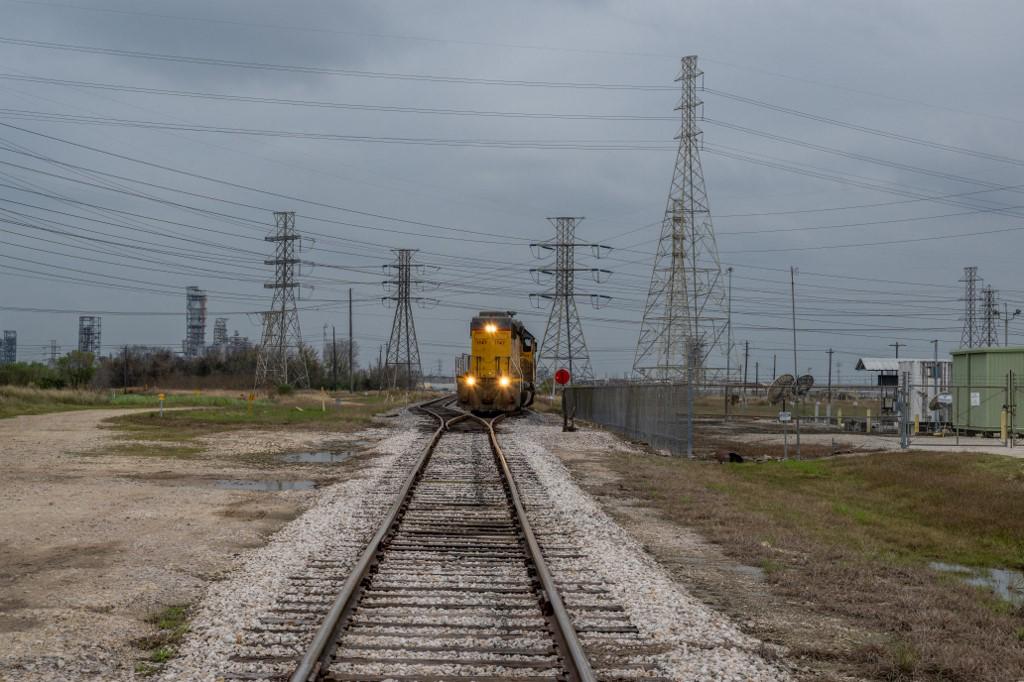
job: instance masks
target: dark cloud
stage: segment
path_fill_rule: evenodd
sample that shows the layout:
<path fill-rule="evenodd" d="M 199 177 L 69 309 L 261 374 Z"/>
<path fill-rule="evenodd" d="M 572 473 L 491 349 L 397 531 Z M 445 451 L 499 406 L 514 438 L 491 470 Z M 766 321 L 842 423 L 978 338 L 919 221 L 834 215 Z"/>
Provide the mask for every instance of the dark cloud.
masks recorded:
<path fill-rule="evenodd" d="M 152 243 L 151 262 L 128 268 L 124 249 L 90 252 L 37 239 L 74 240 L 8 223 L 4 254 L 97 274 L 53 270 L 22 261 L 2 261 L 4 306 L 180 311 L 186 284 L 209 288 L 212 312 L 258 310 L 265 304 L 260 258 L 272 209 L 298 210 L 300 230 L 319 233 L 305 257 L 322 265 L 307 271 L 309 305 L 356 291 L 359 335 L 368 358 L 389 333 L 390 312 L 378 306 L 380 265 L 395 247 L 419 248 L 422 262 L 443 267 L 435 277 L 455 284 L 437 293 L 443 305 L 417 317 L 425 365 L 456 354 L 471 308 L 520 308 L 540 334 L 545 313 L 529 308 L 531 254 L 524 242 L 549 236 L 548 215 L 583 215 L 581 239 L 603 239 L 620 248 L 607 263 L 616 273 L 608 284 L 585 286 L 616 296 L 610 308 L 582 311 L 598 373 L 621 374 L 631 366 L 637 330 L 622 320 L 640 320 L 658 227 L 637 228 L 661 219 L 674 158 L 675 121 L 612 121 L 426 115 L 230 102 L 0 80 L 3 108 L 206 126 L 366 136 L 465 140 L 654 141 L 665 149 L 646 151 L 532 150 L 370 143 L 103 126 L 4 117 L 1 122 L 182 170 L 295 197 L 274 197 L 125 161 L 6 128 L 0 138 L 83 169 L 57 167 L 5 151 L 0 160 L 67 176 L 79 183 L 2 165 L 0 183 L 149 217 L 140 219 L 0 187 L 0 198 L 75 213 L 76 219 L 4 202 L 39 227 L 41 218 Z M 1017 82 L 1023 49 L 1013 33 L 1023 11 L 1012 3 L 968 7 L 950 3 L 604 3 L 185 2 L 107 2 L 102 11 L 4 1 L 4 37 L 237 61 L 378 72 L 520 80 L 672 85 L 682 54 L 700 54 L 707 87 L 847 122 L 1016 158 L 1023 158 Z M 911 342 L 910 352 L 927 352 L 930 338 L 958 341 L 956 280 L 963 265 L 978 264 L 985 279 L 1016 298 L 1012 252 L 1019 234 L 828 250 L 817 247 L 905 239 L 1019 226 L 1021 211 L 999 214 L 990 209 L 1024 203 L 1019 192 L 1001 191 L 931 202 L 892 204 L 916 195 L 958 194 L 1021 183 L 1021 165 L 961 155 L 799 118 L 707 92 L 704 166 L 722 261 L 735 264 L 736 338 L 749 338 L 763 367 L 788 343 L 784 326 L 789 264 L 806 271 L 798 286 L 808 328 L 863 327 L 863 334 L 803 334 L 800 346 L 883 354 L 894 338 Z M 359 104 L 486 111 L 674 116 L 677 92 L 492 86 L 235 68 L 1 45 L 5 73 L 169 89 Z M 173 343 L 183 335 L 179 318 L 105 318 L 105 343 Z M 0 327 L 18 329 L 25 344 L 74 343 L 75 318 L 0 312 Z M 891 299 L 935 300 L 923 317 L 865 317 L 870 305 L 842 306 L 844 291 L 852 298 L 881 300 L 875 312 L 895 313 Z M 11 266 L 120 284 L 140 283 L 126 290 L 19 278 Z M 718 121 L 899 164 L 882 165 L 814 150 L 721 126 Z M 306 336 L 317 339 L 322 323 L 340 321 L 342 306 L 302 314 Z M 319 203 L 489 234 L 481 236 L 389 221 L 315 204 Z M 749 157 L 848 179 L 846 185 L 752 163 Z M 258 337 L 255 319 L 233 313 L 230 327 Z M 900 223 L 880 222 L 970 211 L 989 212 Z M 206 248 L 223 260 L 214 264 L 193 259 Z M 102 171 L 153 184 L 147 187 L 87 171 Z M 884 203 L 889 205 L 838 211 L 790 212 Z M 806 363 L 820 368 L 824 354 L 807 352 Z M 183 241 L 183 236 L 224 246 L 219 250 Z M 935 287 L 888 284 L 883 280 L 925 282 Z M 914 173 L 911 166 L 962 178 Z M 155 287 L 181 294 L 162 295 L 142 290 Z M 210 267 L 222 276 L 183 269 Z"/>

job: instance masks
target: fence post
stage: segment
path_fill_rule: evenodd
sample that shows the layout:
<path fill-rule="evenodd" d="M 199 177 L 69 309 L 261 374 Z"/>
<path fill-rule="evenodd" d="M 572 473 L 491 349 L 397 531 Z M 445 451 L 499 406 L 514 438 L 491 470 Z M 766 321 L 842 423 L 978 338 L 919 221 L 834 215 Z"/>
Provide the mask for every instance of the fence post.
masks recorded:
<path fill-rule="evenodd" d="M 1008 416 L 1010 396 L 1010 374 L 1008 371 L 1004 387 L 1004 399 L 1002 408 L 1000 414 L 1000 435 L 1004 446 L 1009 447 L 1008 430 Z"/>
<path fill-rule="evenodd" d="M 695 378 L 694 368 L 695 360 L 698 356 L 698 351 L 692 339 L 687 342 L 688 357 L 687 360 L 687 457 L 693 460 L 694 430 L 694 390 Z"/>
<path fill-rule="evenodd" d="M 1014 445 L 1014 422 L 1016 398 L 1015 379 L 1014 371 L 1009 369 L 1008 378 L 1008 413 L 1009 427 L 1008 432 L 1009 446 L 1011 449 Z"/>

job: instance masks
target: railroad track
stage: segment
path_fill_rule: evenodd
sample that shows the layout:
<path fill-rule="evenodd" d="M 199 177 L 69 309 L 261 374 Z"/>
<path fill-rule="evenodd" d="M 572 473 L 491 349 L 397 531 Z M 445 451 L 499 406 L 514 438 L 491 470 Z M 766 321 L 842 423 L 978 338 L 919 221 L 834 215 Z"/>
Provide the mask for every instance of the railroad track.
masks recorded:
<path fill-rule="evenodd" d="M 461 412 L 442 399 L 418 407 L 436 421 L 430 440 L 412 465 L 372 539 L 350 569 L 321 562 L 317 568 L 333 571 L 335 588 L 322 572 L 305 580 L 297 576 L 299 588 L 259 628 L 260 643 L 248 654 L 233 658 L 247 667 L 225 674 L 226 679 L 267 679 L 305 682 L 329 680 L 355 682 L 467 680 L 494 682 L 501 680 L 590 682 L 600 679 L 661 679 L 652 663 L 623 663 L 601 635 L 626 638 L 626 657 L 643 648 L 635 628 L 624 621 L 620 608 L 601 599 L 609 592 L 587 575 L 554 576 L 528 517 L 519 488 L 494 430 L 500 418 L 486 419 Z M 612 620 L 609 627 L 589 627 L 600 641 L 590 643 L 608 674 L 596 675 L 572 621 L 596 613 Z M 557 538 L 557 521 L 540 516 L 548 555 L 554 563 L 579 558 Z M 563 593 L 575 603 L 570 610 L 563 600 Z"/>

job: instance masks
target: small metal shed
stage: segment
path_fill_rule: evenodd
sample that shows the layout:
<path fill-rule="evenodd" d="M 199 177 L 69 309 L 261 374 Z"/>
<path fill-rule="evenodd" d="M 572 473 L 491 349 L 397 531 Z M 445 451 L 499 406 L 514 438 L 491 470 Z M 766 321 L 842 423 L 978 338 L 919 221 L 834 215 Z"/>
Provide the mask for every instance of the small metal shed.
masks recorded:
<path fill-rule="evenodd" d="M 909 418 L 927 422 L 936 415 L 928 406 L 931 400 L 936 394 L 946 392 L 950 384 L 951 363 L 948 359 L 916 358 L 875 358 L 863 357 L 858 360 L 855 370 L 877 373 L 877 381 L 883 414 L 891 414 L 895 411 L 897 395 L 901 389 L 906 390 L 910 405 Z"/>
<path fill-rule="evenodd" d="M 952 414 L 954 427 L 962 431 L 984 433 L 996 433 L 1000 431 L 1002 410 L 1007 406 L 1011 407 L 1010 428 L 1015 431 L 1020 431 L 1022 427 L 1012 408 L 1020 403 L 1021 384 L 1024 379 L 1024 347 L 983 347 L 979 348 L 963 348 L 952 352 L 953 360 L 953 383 L 951 387 L 953 398 Z"/>

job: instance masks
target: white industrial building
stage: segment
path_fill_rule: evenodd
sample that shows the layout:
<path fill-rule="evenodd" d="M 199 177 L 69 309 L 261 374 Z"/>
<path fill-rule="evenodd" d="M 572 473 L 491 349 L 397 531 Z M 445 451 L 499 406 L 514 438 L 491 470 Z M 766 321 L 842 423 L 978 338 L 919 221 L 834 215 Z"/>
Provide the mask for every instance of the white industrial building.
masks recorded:
<path fill-rule="evenodd" d="M 897 392 L 905 386 L 909 388 L 910 402 L 910 419 L 918 418 L 922 422 L 928 422 L 933 416 L 928 404 L 937 394 L 949 392 L 952 378 L 952 361 L 943 359 L 899 358 L 859 358 L 855 370 L 878 373 L 877 384 L 881 397 L 883 414 L 894 414 Z"/>

